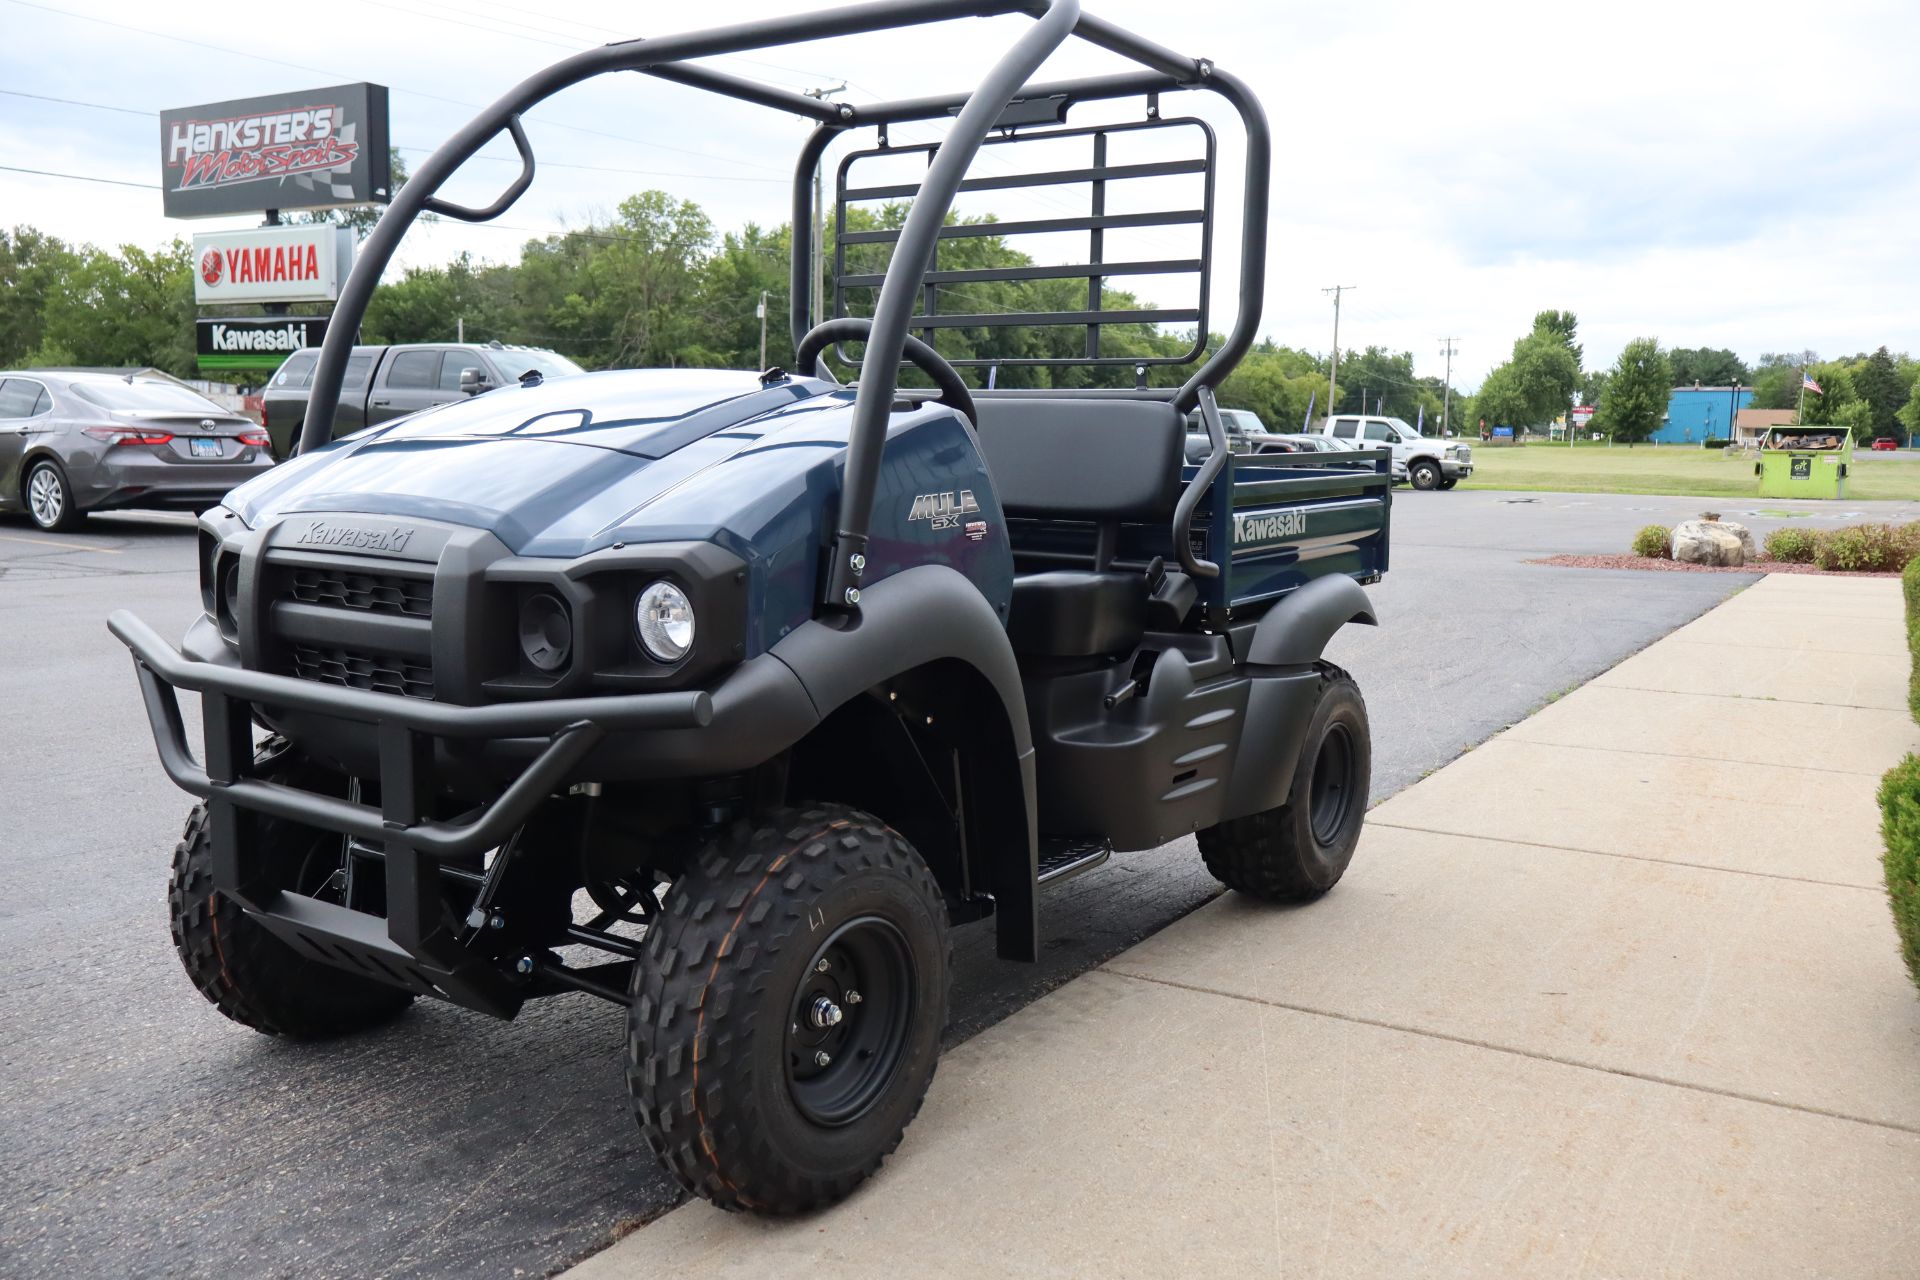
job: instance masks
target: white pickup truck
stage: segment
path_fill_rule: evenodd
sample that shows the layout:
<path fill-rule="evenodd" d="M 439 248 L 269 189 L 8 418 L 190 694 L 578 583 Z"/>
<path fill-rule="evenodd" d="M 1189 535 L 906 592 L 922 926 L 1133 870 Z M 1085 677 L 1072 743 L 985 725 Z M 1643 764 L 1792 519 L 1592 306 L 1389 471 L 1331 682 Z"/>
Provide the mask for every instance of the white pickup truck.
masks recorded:
<path fill-rule="evenodd" d="M 1419 490 L 1450 489 L 1472 473 L 1472 450 L 1466 443 L 1423 437 L 1412 426 L 1399 418 L 1367 415 L 1337 415 L 1322 421 L 1317 432 L 1347 443 L 1349 447 L 1370 448 L 1385 444 L 1392 448 L 1392 469 L 1395 480 L 1406 481 Z"/>

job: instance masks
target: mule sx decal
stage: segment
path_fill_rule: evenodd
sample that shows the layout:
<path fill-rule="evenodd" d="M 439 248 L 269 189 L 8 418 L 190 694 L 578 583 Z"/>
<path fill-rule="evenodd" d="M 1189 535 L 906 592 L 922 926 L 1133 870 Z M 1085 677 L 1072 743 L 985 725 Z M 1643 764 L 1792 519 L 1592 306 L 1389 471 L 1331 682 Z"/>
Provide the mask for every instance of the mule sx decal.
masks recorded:
<path fill-rule="evenodd" d="M 971 490 L 963 489 L 956 493 L 952 491 L 917 495 L 913 498 L 908 518 L 909 522 L 927 520 L 933 530 L 957 529 L 961 527 L 963 517 L 978 512 L 980 508 Z"/>

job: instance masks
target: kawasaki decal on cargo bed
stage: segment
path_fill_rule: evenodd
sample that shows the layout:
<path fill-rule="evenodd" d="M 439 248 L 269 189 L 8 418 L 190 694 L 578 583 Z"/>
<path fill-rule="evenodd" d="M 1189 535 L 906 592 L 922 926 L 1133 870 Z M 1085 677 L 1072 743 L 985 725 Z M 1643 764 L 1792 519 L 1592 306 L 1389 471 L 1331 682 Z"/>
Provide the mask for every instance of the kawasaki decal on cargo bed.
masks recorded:
<path fill-rule="evenodd" d="M 1307 520 L 1305 509 L 1300 508 L 1281 509 L 1237 514 L 1233 517 L 1233 545 L 1236 550 L 1261 548 L 1289 543 L 1306 534 Z"/>

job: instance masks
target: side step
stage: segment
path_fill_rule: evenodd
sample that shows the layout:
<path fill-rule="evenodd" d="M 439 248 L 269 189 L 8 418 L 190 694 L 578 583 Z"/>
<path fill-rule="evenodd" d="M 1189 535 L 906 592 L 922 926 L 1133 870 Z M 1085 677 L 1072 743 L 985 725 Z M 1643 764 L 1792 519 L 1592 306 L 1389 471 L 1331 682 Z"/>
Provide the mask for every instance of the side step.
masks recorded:
<path fill-rule="evenodd" d="M 1111 842 L 1043 837 L 1038 872 L 1037 883 L 1044 886 L 1064 881 L 1106 863 L 1112 855 Z"/>

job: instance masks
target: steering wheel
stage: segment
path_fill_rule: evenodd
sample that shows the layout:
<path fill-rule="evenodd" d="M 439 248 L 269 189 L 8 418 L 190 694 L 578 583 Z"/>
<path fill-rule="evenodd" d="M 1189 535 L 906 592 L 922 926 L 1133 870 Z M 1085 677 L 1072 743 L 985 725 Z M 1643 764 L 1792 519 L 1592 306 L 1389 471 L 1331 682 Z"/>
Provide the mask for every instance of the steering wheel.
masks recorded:
<path fill-rule="evenodd" d="M 903 356 L 929 376 L 941 393 L 936 400 L 959 412 L 977 427 L 978 418 L 971 392 L 956 369 L 929 344 L 909 334 L 904 339 Z M 842 341 L 865 340 L 873 327 L 870 318 L 843 317 L 825 321 L 817 325 L 803 337 L 796 351 L 796 367 L 802 374 L 812 376 L 819 356 L 829 344 Z"/>

